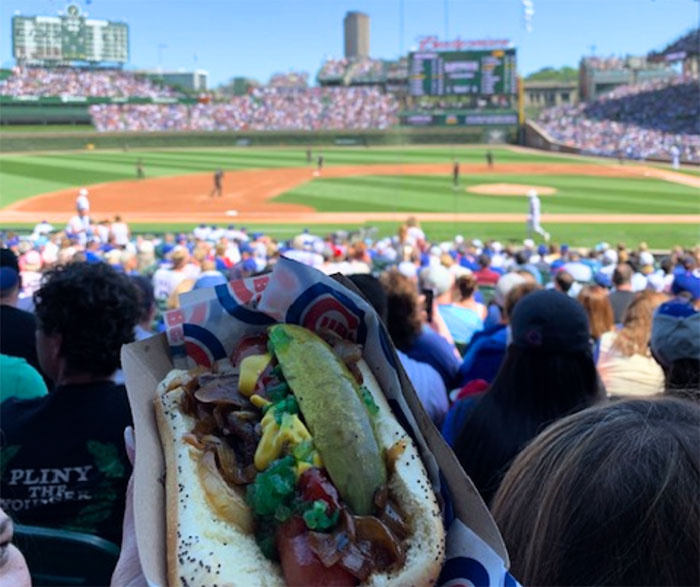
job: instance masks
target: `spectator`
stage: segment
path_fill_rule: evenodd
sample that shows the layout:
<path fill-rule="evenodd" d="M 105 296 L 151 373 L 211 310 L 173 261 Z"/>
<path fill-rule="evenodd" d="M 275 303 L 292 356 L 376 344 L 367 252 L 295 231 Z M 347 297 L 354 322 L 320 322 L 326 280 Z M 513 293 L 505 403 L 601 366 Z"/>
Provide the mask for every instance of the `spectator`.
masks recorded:
<path fill-rule="evenodd" d="M 125 248 L 129 243 L 131 235 L 128 225 L 122 221 L 121 217 L 118 214 L 111 225 L 110 230 L 111 235 L 114 239 L 115 245 L 121 248 Z"/>
<path fill-rule="evenodd" d="M 171 297 L 174 291 L 181 282 L 190 277 L 188 264 L 190 259 L 189 251 L 184 246 L 177 246 L 172 251 L 170 257 L 172 264 L 170 268 L 164 267 L 157 270 L 153 277 L 154 293 L 156 300 L 165 300 Z"/>
<path fill-rule="evenodd" d="M 414 360 L 431 365 L 438 371 L 447 389 L 451 389 L 455 381 L 459 365 L 454 347 L 425 323 L 424 313 L 421 309 L 417 292 L 415 286 L 410 279 L 395 271 L 389 271 L 381 275 L 380 281 L 386 292 L 388 301 L 387 329 L 396 347 Z"/>
<path fill-rule="evenodd" d="M 11 397 L 22 399 L 29 399 L 37 397 L 41 397 L 47 394 L 47 387 L 40 373 L 22 358 L 0 354 L 0 403 Z"/>
<path fill-rule="evenodd" d="M 454 447 L 458 459 L 485 501 L 489 503 L 510 463 L 519 451 L 546 426 L 564 416 L 589 406 L 601 398 L 589 340 L 589 325 L 585 312 L 574 300 L 555 291 L 546 290 L 534 292 L 519 301 L 515 307 L 511 322 L 512 340 L 500 369 L 489 389 L 474 404 L 467 414 Z"/>
<path fill-rule="evenodd" d="M 663 371 L 650 353 L 649 345 L 651 334 L 652 317 L 655 309 L 667 299 L 667 295 L 648 291 L 640 293 L 628 307 L 622 329 L 618 332 L 610 331 L 603 334 L 600 340 L 600 353 L 597 366 L 601 378 L 609 395 L 618 396 L 632 395 L 637 396 L 653 395 L 662 392 L 664 387 L 664 378 Z"/>
<path fill-rule="evenodd" d="M 651 352 L 664 371 L 665 377 L 665 391 L 669 394 L 700 399 L 700 313 L 688 302 L 681 300 L 673 300 L 660 306 L 654 313 L 651 336 Z"/>
<path fill-rule="evenodd" d="M 562 269 L 556 273 L 554 280 L 554 288 L 559 291 L 568 295 L 568 293 L 572 287 L 575 281 L 571 274 L 566 271 Z"/>
<path fill-rule="evenodd" d="M 477 278 L 470 273 L 457 277 L 452 289 L 453 301 L 448 304 L 442 304 L 438 306 L 440 313 L 456 344 L 465 346 L 469 344 L 474 334 L 483 330 L 487 312 L 486 306 L 476 301 L 475 296 L 478 290 Z"/>
<path fill-rule="evenodd" d="M 145 276 L 136 275 L 131 277 L 132 283 L 136 286 L 138 297 L 138 304 L 139 314 L 134 329 L 134 339 L 138 341 L 151 337 L 153 333 L 152 327 L 156 310 L 156 306 L 152 282 Z"/>
<path fill-rule="evenodd" d="M 56 384 L 55 390 L 46 397 L 22 401 L 10 398 L 2 404 L 3 473 L 1 484 L 3 506 L 21 523 L 87 532 L 119 544 L 126 486 L 131 468 L 122 442 L 124 429 L 132 420 L 125 389 L 109 380 L 119 365 L 119 353 L 122 345 L 133 340 L 133 329 L 138 317 L 138 302 L 135 289 L 128 279 L 104 264 L 74 263 L 48 272 L 44 283 L 34 297 L 39 325 L 37 347 L 42 367 Z"/>
<path fill-rule="evenodd" d="M 528 283 L 519 275 L 512 272 L 503 276 L 498 282 L 495 299 L 499 305 L 503 306 L 498 324 L 474 334 L 458 371 L 458 385 L 462 387 L 475 380 L 493 381 L 500 367 L 506 352 L 508 336 L 508 321 L 517 302 L 524 296 L 540 288 L 534 283 Z M 506 292 L 505 301 L 500 298 Z"/>
<path fill-rule="evenodd" d="M 14 253 L 8 249 L 0 249 L 0 353 L 14 357 L 20 357 L 26 360 L 29 365 L 40 371 L 35 339 L 36 323 L 34 315 L 17 308 L 21 283 L 18 261 Z"/>
<path fill-rule="evenodd" d="M 448 400 L 445 385 L 439 373 L 429 364 L 412 359 L 402 351 L 397 350 L 398 357 L 421 402 L 429 416 L 436 425 L 440 425 L 448 409 Z M 368 300 L 374 308 L 381 320 L 386 324 L 388 312 L 387 295 L 378 279 L 373 276 L 365 274 L 353 274 L 348 277 Z"/>
<path fill-rule="evenodd" d="M 683 160 L 698 162 L 700 139 L 700 98 L 697 73 L 692 76 L 682 75 L 667 79 L 651 80 L 632 85 L 620 86 L 589 104 L 583 102 L 575 106 L 567 105 L 546 109 L 540 114 L 539 122 L 554 139 L 589 153 L 608 156 L 625 156 L 629 158 L 659 158 L 672 159 L 675 150 Z"/>
<path fill-rule="evenodd" d="M 532 442 L 517 458 L 507 473 L 493 501 L 492 512 L 505 541 L 511 560 L 510 572 L 524 585 L 698 585 L 700 581 L 700 509 L 697 504 L 700 483 L 700 408 L 694 403 L 666 398 L 657 400 L 639 399 L 621 401 L 582 411 L 552 425 Z"/>
<path fill-rule="evenodd" d="M 632 267 L 627 263 L 621 263 L 616 266 L 612 276 L 612 282 L 615 289 L 609 295 L 609 300 L 613 310 L 614 324 L 621 324 L 624 320 L 624 315 L 627 308 L 632 302 L 635 297 L 631 284 L 633 273 Z"/>
<path fill-rule="evenodd" d="M 578 300 L 581 304 L 586 312 L 591 330 L 590 334 L 594 344 L 594 349 L 595 360 L 598 360 L 600 341 L 603 334 L 611 332 L 615 329 L 615 324 L 613 320 L 613 310 L 608 297 L 608 293 L 606 289 L 598 285 L 590 285 L 584 287 L 578 295 Z"/>
<path fill-rule="evenodd" d="M 676 275 L 673 281 L 671 290 L 673 294 L 688 300 L 698 308 L 700 301 L 700 274 L 696 271 L 686 271 L 686 272 Z"/>
<path fill-rule="evenodd" d="M 479 269 L 473 273 L 479 285 L 486 285 L 493 286 L 497 283 L 501 276 L 502 275 L 490 268 L 491 260 L 487 254 L 481 254 L 478 258 Z"/>

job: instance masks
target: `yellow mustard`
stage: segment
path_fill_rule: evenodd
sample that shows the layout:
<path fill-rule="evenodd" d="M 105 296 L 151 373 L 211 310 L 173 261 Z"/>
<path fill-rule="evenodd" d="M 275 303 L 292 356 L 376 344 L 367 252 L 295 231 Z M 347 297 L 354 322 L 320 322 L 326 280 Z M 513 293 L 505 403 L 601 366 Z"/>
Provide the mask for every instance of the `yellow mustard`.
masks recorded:
<path fill-rule="evenodd" d="M 250 355 L 244 358 L 241 362 L 239 370 L 239 392 L 249 398 L 253 393 L 258 379 L 270 362 L 272 356 L 268 353 L 256 355 Z"/>
<path fill-rule="evenodd" d="M 258 445 L 254 458 L 254 463 L 257 469 L 261 471 L 268 467 L 271 463 L 279 457 L 286 446 L 291 450 L 298 444 L 307 440 L 311 440 L 311 435 L 307 429 L 296 414 L 283 414 L 281 425 L 278 425 L 274 417 L 273 410 L 269 410 L 261 421 L 262 431 L 262 437 Z"/>
<path fill-rule="evenodd" d="M 253 394 L 250 398 L 251 403 L 257 408 L 262 409 L 267 406 L 272 405 L 270 401 L 257 394 Z"/>

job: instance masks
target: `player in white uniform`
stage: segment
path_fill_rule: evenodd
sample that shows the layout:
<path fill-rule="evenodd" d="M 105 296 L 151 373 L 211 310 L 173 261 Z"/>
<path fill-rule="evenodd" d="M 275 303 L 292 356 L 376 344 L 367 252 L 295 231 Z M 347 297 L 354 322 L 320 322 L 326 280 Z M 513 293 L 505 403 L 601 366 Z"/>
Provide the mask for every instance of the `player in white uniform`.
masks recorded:
<path fill-rule="evenodd" d="M 680 150 L 677 145 L 673 145 L 670 149 L 670 152 L 672 160 L 672 169 L 676 170 L 680 169 Z"/>
<path fill-rule="evenodd" d="M 87 189 L 82 188 L 76 200 L 77 215 L 73 216 L 69 221 L 67 226 L 66 231 L 77 239 L 80 245 L 84 246 L 87 242 L 88 237 L 92 235 L 92 229 L 90 224 L 89 211 L 89 201 L 87 197 L 88 193 Z"/>
<path fill-rule="evenodd" d="M 534 188 L 529 190 L 528 194 L 529 200 L 529 212 L 527 217 L 528 235 L 531 238 L 534 232 L 543 236 L 545 242 L 549 242 L 550 237 L 549 233 L 544 230 L 540 224 L 541 215 L 540 206 L 540 200 L 535 189 Z"/>
<path fill-rule="evenodd" d="M 83 211 L 89 214 L 90 206 L 89 202 L 88 197 L 88 191 L 86 188 L 82 188 L 79 192 L 79 194 L 76 200 L 76 209 L 79 211 Z"/>

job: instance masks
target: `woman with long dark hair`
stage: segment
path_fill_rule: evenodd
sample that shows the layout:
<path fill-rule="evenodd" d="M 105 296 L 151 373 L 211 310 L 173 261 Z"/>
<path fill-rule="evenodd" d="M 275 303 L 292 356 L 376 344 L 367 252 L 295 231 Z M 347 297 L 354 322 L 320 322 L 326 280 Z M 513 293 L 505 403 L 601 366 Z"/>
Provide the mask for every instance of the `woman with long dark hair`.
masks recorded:
<path fill-rule="evenodd" d="M 588 320 L 582 306 L 564 294 L 551 290 L 533 292 L 518 302 L 511 318 L 512 341 L 508 348 L 502 365 L 490 387 L 469 412 L 454 447 L 459 460 L 486 502 L 490 501 L 511 461 L 525 445 L 548 425 L 562 417 L 592 405 L 603 396 L 599 386 L 591 348 Z"/>

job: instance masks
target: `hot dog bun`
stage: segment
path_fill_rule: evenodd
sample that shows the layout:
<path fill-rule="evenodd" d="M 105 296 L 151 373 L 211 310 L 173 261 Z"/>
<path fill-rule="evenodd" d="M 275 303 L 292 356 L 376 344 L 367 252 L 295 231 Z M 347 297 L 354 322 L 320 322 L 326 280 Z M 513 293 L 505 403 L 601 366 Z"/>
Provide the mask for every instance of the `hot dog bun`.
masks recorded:
<path fill-rule="evenodd" d="M 177 386 L 177 379 L 187 376 L 185 371 L 172 371 L 158 387 L 155 408 L 166 464 L 166 508 L 168 581 L 172 585 L 285 585 L 280 567 L 263 556 L 252 534 L 243 531 L 247 526 L 246 520 L 226 521 L 208 502 L 198 470 L 198 463 L 201 451 L 183 440 L 183 436 L 190 432 L 194 426 L 193 418 L 181 413 L 180 402 L 185 391 Z M 367 585 L 433 585 L 437 579 L 444 559 L 444 530 L 439 507 L 415 445 L 395 419 L 377 381 L 364 361 L 359 361 L 358 366 L 362 373 L 364 386 L 370 391 L 379 410 L 375 417 L 377 440 L 385 451 L 401 441 L 405 448 L 396 461 L 388 480 L 390 494 L 405 514 L 412 531 L 405 541 L 406 560 L 403 566 L 392 574 L 378 571 L 370 575 Z"/>

